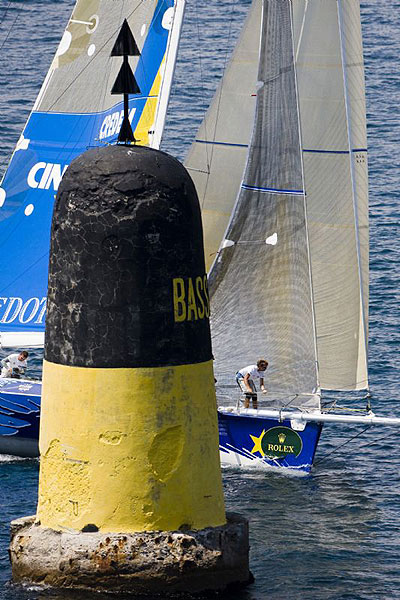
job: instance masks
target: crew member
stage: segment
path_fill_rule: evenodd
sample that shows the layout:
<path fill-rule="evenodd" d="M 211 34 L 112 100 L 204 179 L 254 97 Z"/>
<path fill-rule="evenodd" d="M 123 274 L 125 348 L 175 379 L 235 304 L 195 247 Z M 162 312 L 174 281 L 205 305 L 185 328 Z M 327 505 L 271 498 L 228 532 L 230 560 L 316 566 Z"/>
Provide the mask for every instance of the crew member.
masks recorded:
<path fill-rule="evenodd" d="M 13 378 L 18 378 L 24 373 L 27 366 L 27 359 L 29 355 L 27 351 L 23 351 L 19 353 L 13 353 L 1 360 L 2 369 L 1 372 L 1 377 L 6 378 L 10 377 Z"/>
<path fill-rule="evenodd" d="M 252 399 L 252 406 L 254 409 L 258 409 L 257 396 L 257 390 L 254 381 L 255 377 L 260 379 L 260 388 L 263 393 L 268 393 L 264 385 L 264 373 L 268 366 L 268 361 L 264 359 L 259 359 L 256 364 L 250 365 L 239 370 L 236 374 L 236 381 L 240 388 L 245 394 L 245 408 L 249 408 L 250 403 L 250 399 Z"/>

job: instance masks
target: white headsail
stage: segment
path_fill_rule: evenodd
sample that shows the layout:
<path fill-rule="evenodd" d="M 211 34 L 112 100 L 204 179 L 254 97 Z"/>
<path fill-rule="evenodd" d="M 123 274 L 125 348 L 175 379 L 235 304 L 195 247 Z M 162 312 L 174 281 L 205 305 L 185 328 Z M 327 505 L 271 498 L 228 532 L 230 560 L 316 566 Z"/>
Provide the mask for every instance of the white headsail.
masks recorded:
<path fill-rule="evenodd" d="M 261 29 L 261 0 L 254 0 L 230 62 L 225 71 L 223 78 L 186 159 L 185 165 L 195 183 L 202 211 L 204 234 L 206 266 L 208 270 L 215 257 L 230 218 L 242 178 L 247 156 L 253 126 L 256 96 L 257 75 Z"/>

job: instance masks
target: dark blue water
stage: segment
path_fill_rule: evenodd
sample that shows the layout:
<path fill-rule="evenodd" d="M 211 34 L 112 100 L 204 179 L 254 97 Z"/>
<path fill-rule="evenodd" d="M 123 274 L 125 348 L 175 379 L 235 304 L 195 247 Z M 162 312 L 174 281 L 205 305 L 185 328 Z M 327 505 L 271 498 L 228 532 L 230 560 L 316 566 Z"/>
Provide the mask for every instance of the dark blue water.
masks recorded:
<path fill-rule="evenodd" d="M 225 470 L 224 477 L 227 507 L 248 516 L 251 524 L 251 566 L 256 582 L 244 591 L 229 594 L 233 600 L 287 599 L 348 600 L 400 598 L 400 435 L 392 428 L 372 429 L 327 457 L 334 449 L 361 430 L 342 426 L 325 427 L 319 449 L 315 469 L 310 477 L 299 478 Z M 370 177 L 371 231 L 370 373 L 374 408 L 382 414 L 400 414 L 399 338 L 400 220 L 400 166 L 399 161 L 400 116 L 399 71 L 400 41 L 400 1 L 369 0 L 362 4 L 367 90 Z M 0 171 L 4 170 L 8 157 L 25 121 L 49 64 L 73 4 L 71 0 L 25 0 L 21 2 L 0 0 Z M 163 148 L 182 159 L 201 118 L 227 54 L 226 34 L 236 35 L 248 2 L 237 5 L 227 0 L 212 3 L 189 0 L 168 125 Z M 18 600 L 90 598 L 86 595 L 44 593 L 9 586 L 10 572 L 7 553 L 9 521 L 17 517 L 34 513 L 36 507 L 38 463 L 34 461 L 12 461 L 0 458 L 0 599 Z M 39 355 L 32 361 L 38 365 Z"/>

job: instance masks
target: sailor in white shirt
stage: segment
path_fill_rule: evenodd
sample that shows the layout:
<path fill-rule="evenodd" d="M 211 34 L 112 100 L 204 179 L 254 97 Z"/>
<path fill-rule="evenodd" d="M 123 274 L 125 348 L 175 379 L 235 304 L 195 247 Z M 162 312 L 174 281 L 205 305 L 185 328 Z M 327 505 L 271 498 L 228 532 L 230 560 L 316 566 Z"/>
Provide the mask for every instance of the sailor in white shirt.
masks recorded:
<path fill-rule="evenodd" d="M 19 353 L 13 353 L 1 360 L 2 369 L 1 372 L 1 377 L 4 378 L 10 377 L 14 377 L 18 378 L 24 372 L 27 367 L 27 359 L 29 355 L 27 351 L 23 351 Z"/>
<path fill-rule="evenodd" d="M 250 397 L 252 400 L 252 406 L 254 409 L 258 409 L 257 398 L 257 393 L 254 381 L 255 377 L 260 379 L 260 388 L 263 393 L 268 392 L 264 386 L 264 373 L 268 366 L 268 361 L 264 359 L 259 359 L 257 363 L 240 369 L 236 374 L 236 381 L 241 389 L 245 394 L 245 408 L 249 408 L 250 402 Z"/>

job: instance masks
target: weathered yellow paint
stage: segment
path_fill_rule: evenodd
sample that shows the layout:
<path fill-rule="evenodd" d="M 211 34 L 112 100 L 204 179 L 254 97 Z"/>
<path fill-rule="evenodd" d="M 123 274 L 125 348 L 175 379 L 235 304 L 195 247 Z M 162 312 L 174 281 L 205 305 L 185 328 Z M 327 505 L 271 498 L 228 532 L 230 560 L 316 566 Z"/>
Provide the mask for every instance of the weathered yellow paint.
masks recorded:
<path fill-rule="evenodd" d="M 129 369 L 102 369 L 64 366 L 44 361 L 40 443 L 41 460 L 37 517 L 41 524 L 56 530 L 70 529 L 79 530 L 88 524 L 95 524 L 102 532 L 126 532 L 150 530 L 175 530 L 181 527 L 202 528 L 226 523 L 219 459 L 216 403 L 212 362 L 172 367 Z"/>

